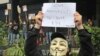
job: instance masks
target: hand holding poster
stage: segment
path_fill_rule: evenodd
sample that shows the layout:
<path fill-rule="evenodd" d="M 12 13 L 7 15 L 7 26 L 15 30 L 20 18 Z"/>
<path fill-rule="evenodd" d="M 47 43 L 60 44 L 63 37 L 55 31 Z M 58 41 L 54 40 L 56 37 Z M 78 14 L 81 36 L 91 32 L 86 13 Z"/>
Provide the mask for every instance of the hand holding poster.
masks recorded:
<path fill-rule="evenodd" d="M 75 27 L 74 18 L 74 14 L 76 11 L 76 3 L 44 3 L 42 9 L 43 14 L 44 12 L 44 16 L 42 26 L 47 27 L 73 27 L 71 28 Z"/>

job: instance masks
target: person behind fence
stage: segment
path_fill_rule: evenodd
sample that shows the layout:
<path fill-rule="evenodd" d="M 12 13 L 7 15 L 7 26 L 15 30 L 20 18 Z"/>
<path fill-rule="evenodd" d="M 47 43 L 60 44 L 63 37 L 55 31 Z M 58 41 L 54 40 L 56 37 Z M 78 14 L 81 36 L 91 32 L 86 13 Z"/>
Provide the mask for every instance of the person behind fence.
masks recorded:
<path fill-rule="evenodd" d="M 18 42 L 19 38 L 19 33 L 18 35 L 19 32 L 18 25 L 14 20 L 11 30 L 12 28 L 12 40 L 13 44 Z"/>
<path fill-rule="evenodd" d="M 82 21 L 82 15 L 80 15 L 77 11 L 74 15 L 75 23 L 75 25 L 78 31 L 78 35 L 80 40 L 80 50 L 78 56 L 93 56 L 93 52 L 94 54 L 93 50 L 93 46 L 91 40 L 91 35 L 84 27 Z M 41 28 L 42 21 L 43 17 L 43 14 L 40 10 L 37 15 L 35 17 L 36 22 L 34 27 L 33 30 L 29 31 L 28 32 L 28 37 L 25 43 L 25 48 L 24 46 L 25 50 L 25 55 L 28 56 L 43 56 L 41 51 L 40 51 L 38 47 L 37 43 L 36 39 L 37 40 L 38 37 L 39 39 L 39 32 Z M 47 56 L 71 56 L 67 54 L 69 54 L 69 49 L 68 42 L 63 34 L 59 33 L 60 32 L 56 32 L 52 34 L 51 37 L 50 50 L 49 48 L 50 52 L 50 55 Z"/>
<path fill-rule="evenodd" d="M 12 28 L 11 30 L 12 26 L 12 22 L 9 22 L 8 25 L 8 44 L 10 47 L 13 43 L 13 41 L 12 30 L 11 32 Z"/>
<path fill-rule="evenodd" d="M 22 26 L 23 34 L 24 39 L 27 39 L 27 25 L 25 21 L 24 20 L 22 24 L 23 28 Z"/>

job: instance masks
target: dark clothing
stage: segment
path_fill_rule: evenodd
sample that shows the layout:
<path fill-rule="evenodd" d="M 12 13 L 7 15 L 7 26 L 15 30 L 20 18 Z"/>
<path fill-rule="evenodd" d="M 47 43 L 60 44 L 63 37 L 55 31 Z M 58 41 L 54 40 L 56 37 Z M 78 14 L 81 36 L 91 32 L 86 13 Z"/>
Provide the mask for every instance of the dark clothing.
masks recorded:
<path fill-rule="evenodd" d="M 78 31 L 79 32 L 78 35 L 79 33 L 80 45 L 80 49 L 79 56 L 94 56 L 93 47 L 91 40 L 91 36 L 90 32 L 89 34 L 87 30 L 83 29 Z"/>
<path fill-rule="evenodd" d="M 43 56 L 42 53 L 38 47 L 37 43 L 36 39 L 37 40 L 38 37 L 39 39 L 39 30 L 35 29 L 31 30 L 28 32 L 28 37 L 26 41 L 25 48 L 25 55 L 28 56 Z M 93 56 L 93 47 L 91 41 L 91 34 L 90 34 L 84 29 L 78 31 L 79 33 L 80 45 L 81 45 L 80 49 L 79 56 Z"/>
<path fill-rule="evenodd" d="M 11 31 L 15 34 L 18 34 L 18 25 L 13 25 L 11 29 L 13 30 Z"/>
<path fill-rule="evenodd" d="M 37 40 L 39 37 L 39 30 L 37 29 L 32 29 L 28 31 L 28 35 L 26 40 L 25 49 L 25 55 L 28 56 L 41 56 L 42 55 L 39 48 L 38 49 Z"/>

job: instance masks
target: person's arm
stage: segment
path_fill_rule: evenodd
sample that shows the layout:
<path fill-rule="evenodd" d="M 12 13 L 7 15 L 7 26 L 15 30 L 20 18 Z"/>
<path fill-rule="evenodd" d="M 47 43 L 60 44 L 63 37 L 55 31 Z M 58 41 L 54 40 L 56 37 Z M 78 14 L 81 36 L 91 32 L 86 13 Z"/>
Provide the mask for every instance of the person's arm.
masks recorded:
<path fill-rule="evenodd" d="M 75 18 L 75 23 L 76 27 L 78 30 L 79 37 L 80 41 L 80 49 L 79 56 L 93 56 L 93 46 L 91 40 L 91 34 L 85 29 L 84 29 L 82 21 L 82 15 L 80 15 L 77 11 L 77 14 L 76 12 L 74 16 Z"/>
<path fill-rule="evenodd" d="M 80 45 L 80 49 L 79 56 L 93 56 L 93 47 L 91 39 L 91 34 L 85 29 L 81 29 L 77 31 L 79 32 Z"/>
<path fill-rule="evenodd" d="M 35 52 L 37 52 L 36 48 L 37 50 L 36 46 L 37 48 L 37 39 L 39 36 L 39 32 L 38 34 L 39 30 L 34 28 L 35 29 L 33 29 L 29 31 L 28 30 L 27 38 L 25 42 L 25 55 L 28 56 L 34 56 L 35 54 Z"/>
<path fill-rule="evenodd" d="M 39 37 L 39 33 L 41 26 L 42 21 L 39 19 L 41 19 L 40 14 L 42 15 L 40 11 L 36 16 L 35 20 L 36 22 L 34 28 L 33 27 L 30 31 L 29 29 L 27 37 L 25 44 L 25 48 L 24 46 L 25 50 L 25 55 L 28 56 L 42 56 L 42 55 L 39 49 L 38 48 L 37 44 L 37 40 Z"/>

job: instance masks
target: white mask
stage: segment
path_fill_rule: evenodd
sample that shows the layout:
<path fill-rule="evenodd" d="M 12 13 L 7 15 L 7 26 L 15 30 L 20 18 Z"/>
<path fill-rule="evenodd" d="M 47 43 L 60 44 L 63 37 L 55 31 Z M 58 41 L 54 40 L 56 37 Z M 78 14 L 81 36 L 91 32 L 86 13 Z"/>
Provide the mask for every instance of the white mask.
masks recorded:
<path fill-rule="evenodd" d="M 68 51 L 68 44 L 67 40 L 65 40 L 61 38 L 58 37 L 56 38 L 51 41 L 50 50 L 50 54 L 53 56 L 66 56 L 66 55 Z"/>

